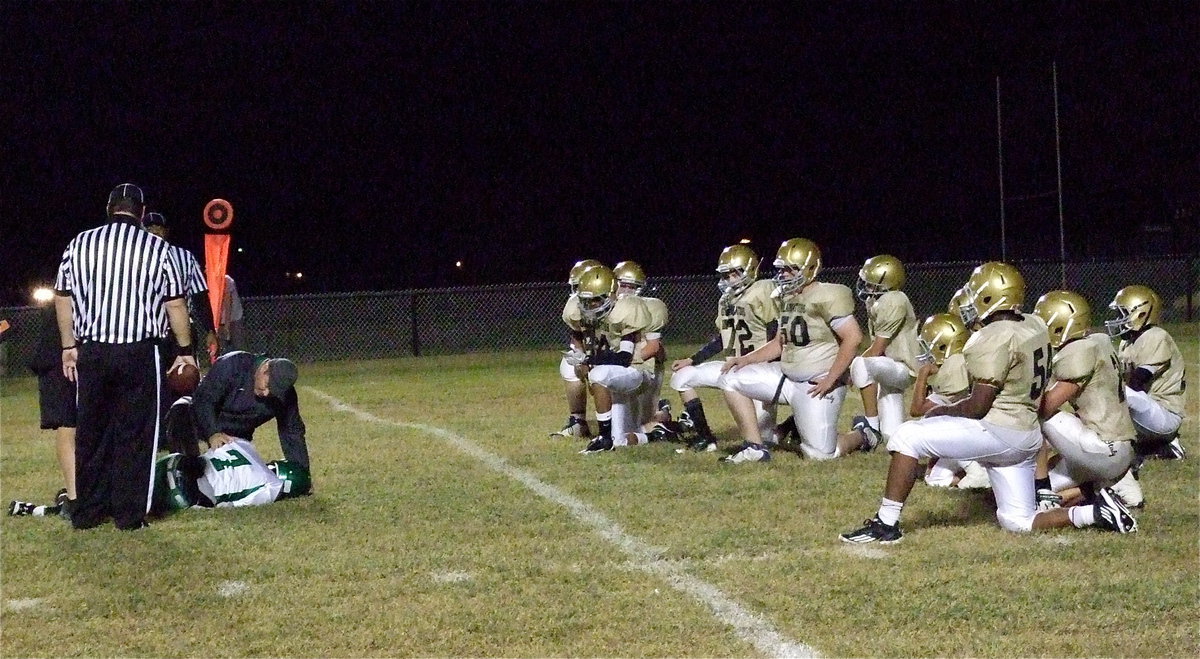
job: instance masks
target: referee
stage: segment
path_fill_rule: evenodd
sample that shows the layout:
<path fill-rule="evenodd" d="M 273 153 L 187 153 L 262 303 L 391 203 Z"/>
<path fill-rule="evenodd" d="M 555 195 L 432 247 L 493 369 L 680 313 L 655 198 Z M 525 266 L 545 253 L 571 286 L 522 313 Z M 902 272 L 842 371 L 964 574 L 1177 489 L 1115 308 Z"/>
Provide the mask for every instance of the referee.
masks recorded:
<path fill-rule="evenodd" d="M 189 309 L 189 314 L 207 345 L 215 345 L 217 341 L 212 322 L 212 308 L 210 304 L 206 278 L 198 261 L 191 251 L 179 245 L 171 244 L 170 230 L 164 216 L 157 212 L 146 212 L 141 224 L 146 230 L 168 242 L 171 246 L 170 251 L 177 264 L 182 279 L 185 296 Z M 174 358 L 174 352 L 177 347 L 172 339 L 168 325 L 165 321 L 161 331 L 168 336 L 168 341 L 164 344 L 170 352 L 170 357 Z"/>
<path fill-rule="evenodd" d="M 180 347 L 173 368 L 184 362 L 194 364 L 182 278 L 167 243 L 138 226 L 145 209 L 143 193 L 137 186 L 128 183 L 117 186 L 108 197 L 106 225 L 77 234 L 65 249 L 56 279 L 56 308 L 65 377 L 77 383 L 76 485 L 77 499 L 71 522 L 76 529 L 96 527 L 111 515 L 118 529 L 129 530 L 146 527 L 145 517 L 149 507 L 155 454 L 162 367 L 157 349 L 167 319 Z"/>

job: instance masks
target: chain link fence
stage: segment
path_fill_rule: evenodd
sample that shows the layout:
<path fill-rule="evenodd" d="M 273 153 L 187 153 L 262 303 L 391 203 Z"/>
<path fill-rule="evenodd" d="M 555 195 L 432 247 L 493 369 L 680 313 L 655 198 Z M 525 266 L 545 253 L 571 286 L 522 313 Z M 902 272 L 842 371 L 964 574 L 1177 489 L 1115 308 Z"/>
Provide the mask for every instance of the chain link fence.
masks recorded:
<path fill-rule="evenodd" d="M 366 359 L 560 347 L 567 338 L 561 315 L 567 295 L 565 282 L 444 289 L 435 289 L 244 298 L 243 302 L 248 348 L 303 361 Z M 1163 323 L 1194 321 L 1200 308 L 1197 286 L 1200 275 L 1200 258 L 1167 257 L 1129 261 L 1049 262 L 1018 263 L 1027 283 L 1027 310 L 1046 291 L 1064 287 L 1079 292 L 1093 305 L 1093 321 L 1098 327 L 1107 316 L 1107 306 L 1118 289 L 1133 282 L 1152 286 L 1164 298 Z M 670 310 L 670 322 L 664 334 L 669 352 L 672 345 L 703 343 L 715 330 L 717 280 L 716 274 L 651 279 L 644 295 L 662 298 Z M 906 289 L 920 318 L 943 310 L 977 262 L 908 264 Z M 0 309 L 0 316 L 13 324 L 4 341 L 8 375 L 23 375 L 37 339 L 36 307 Z M 823 269 L 820 279 L 854 287 L 858 267 Z M 859 304 L 860 321 L 865 325 L 865 315 Z"/>

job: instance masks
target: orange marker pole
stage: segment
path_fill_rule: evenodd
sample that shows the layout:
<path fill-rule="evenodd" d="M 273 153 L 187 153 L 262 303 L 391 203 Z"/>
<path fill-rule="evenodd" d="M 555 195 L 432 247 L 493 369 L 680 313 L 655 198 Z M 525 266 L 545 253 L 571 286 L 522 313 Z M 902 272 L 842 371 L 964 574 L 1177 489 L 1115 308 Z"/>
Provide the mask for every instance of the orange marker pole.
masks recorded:
<path fill-rule="evenodd" d="M 203 220 L 209 230 L 205 236 L 206 277 L 210 295 L 210 303 L 213 316 L 213 328 L 220 328 L 225 288 L 225 283 L 231 239 L 231 227 L 234 215 L 232 205 L 227 201 L 218 198 L 207 202 L 203 212 Z M 210 357 L 213 362 L 216 358 L 216 346 L 210 348 Z"/>

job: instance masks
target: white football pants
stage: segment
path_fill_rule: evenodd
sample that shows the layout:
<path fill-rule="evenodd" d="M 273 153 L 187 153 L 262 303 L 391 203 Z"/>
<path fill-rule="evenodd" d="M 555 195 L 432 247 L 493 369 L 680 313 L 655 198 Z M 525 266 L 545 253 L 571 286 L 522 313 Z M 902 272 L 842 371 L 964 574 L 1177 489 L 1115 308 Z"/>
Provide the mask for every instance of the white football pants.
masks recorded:
<path fill-rule="evenodd" d="M 885 356 L 865 357 L 857 356 L 851 362 L 849 372 L 853 385 L 860 390 L 872 384 L 878 384 L 877 395 L 880 431 L 886 440 L 905 420 L 903 393 L 915 381 L 905 364 Z"/>
<path fill-rule="evenodd" d="M 933 457 L 977 461 L 986 468 L 997 504 L 997 519 L 1004 529 L 1016 532 L 1030 532 L 1037 511 L 1034 481 L 1036 455 L 1043 441 L 1040 430 L 1036 428 L 1026 431 L 1005 428 L 979 420 L 960 417 L 939 416 L 913 420 L 903 423 L 888 441 L 888 450 L 918 459 Z"/>
<path fill-rule="evenodd" d="M 1097 489 L 1110 486 L 1121 478 L 1133 463 L 1134 453 L 1131 441 L 1108 442 L 1102 441 L 1096 432 L 1087 428 L 1079 418 L 1071 413 L 1061 411 L 1041 424 L 1042 431 L 1046 439 L 1061 456 L 1061 460 L 1050 472 L 1052 490 L 1058 491 L 1087 483 L 1094 483 Z"/>
<path fill-rule="evenodd" d="M 626 433 L 640 431 L 641 408 L 644 398 L 643 394 L 652 386 L 653 374 L 643 372 L 635 368 L 612 365 L 601 365 L 592 367 L 589 374 L 589 384 L 602 386 L 609 390 L 612 399 L 611 436 L 615 446 L 627 446 Z M 651 403 L 651 414 L 654 407 Z"/>
<path fill-rule="evenodd" d="M 681 392 L 697 388 L 709 388 L 724 389 L 724 375 L 720 372 L 725 362 L 721 361 L 709 361 L 698 365 L 688 366 L 674 372 L 670 381 L 670 387 L 677 392 Z M 755 399 L 754 403 L 760 438 L 765 439 L 773 438 L 776 422 L 776 414 L 777 406 Z"/>
<path fill-rule="evenodd" d="M 785 377 L 778 361 L 745 366 L 725 374 L 723 388 L 769 404 L 773 402 L 785 403 L 791 406 L 797 428 L 801 438 L 801 450 L 809 459 L 826 460 L 837 457 L 837 419 L 847 393 L 846 386 L 839 386 L 821 398 L 813 398 L 807 393 L 812 386 L 808 381 L 798 382 Z M 813 377 L 813 381 L 819 380 L 824 374 Z"/>
<path fill-rule="evenodd" d="M 1182 417 L 1168 410 L 1152 398 L 1149 393 L 1137 391 L 1125 386 L 1126 401 L 1130 411 L 1131 418 L 1140 436 L 1152 439 L 1171 440 L 1178 431 L 1182 422 Z"/>

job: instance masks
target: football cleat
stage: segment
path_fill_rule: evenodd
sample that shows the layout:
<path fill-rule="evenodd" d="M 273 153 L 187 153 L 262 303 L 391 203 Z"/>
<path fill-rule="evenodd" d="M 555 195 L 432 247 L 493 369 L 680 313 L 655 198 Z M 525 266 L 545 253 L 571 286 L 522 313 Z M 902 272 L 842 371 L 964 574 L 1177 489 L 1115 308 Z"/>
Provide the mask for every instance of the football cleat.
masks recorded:
<path fill-rule="evenodd" d="M 744 442 L 741 446 L 738 451 L 721 459 L 722 462 L 733 463 L 760 462 L 770 461 L 771 455 L 765 446 L 748 442 Z"/>
<path fill-rule="evenodd" d="M 872 427 L 865 416 L 854 416 L 852 429 L 858 431 L 862 438 L 862 443 L 859 448 L 862 452 L 871 452 L 882 442 L 882 436 L 879 430 Z"/>
<path fill-rule="evenodd" d="M 1186 451 L 1177 437 L 1169 443 L 1164 445 L 1146 456 L 1147 458 L 1163 460 L 1181 460 L 1186 458 Z"/>
<path fill-rule="evenodd" d="M 36 504 L 14 500 L 9 503 L 8 512 L 8 516 L 23 516 L 32 515 Z"/>
<path fill-rule="evenodd" d="M 903 535 L 898 523 L 894 525 L 886 525 L 876 517 L 864 521 L 864 526 L 857 530 L 839 535 L 842 542 L 859 544 L 877 542 L 881 544 L 891 544 L 901 542 Z"/>
<path fill-rule="evenodd" d="M 601 436 L 591 440 L 585 448 L 578 453 L 585 455 L 614 450 L 614 444 L 610 437 Z"/>
<path fill-rule="evenodd" d="M 1094 514 L 1096 527 L 1119 533 L 1132 533 L 1137 531 L 1137 523 L 1117 494 L 1110 488 L 1105 488 L 1097 492 Z"/>
<path fill-rule="evenodd" d="M 571 415 L 568 419 L 564 427 L 560 430 L 550 434 L 551 437 L 578 438 L 591 438 L 591 433 L 587 422 Z"/>
<path fill-rule="evenodd" d="M 1133 509 L 1143 508 L 1145 504 L 1144 494 L 1139 482 L 1137 471 L 1131 468 L 1122 478 L 1112 485 L 1110 489 L 1118 496 L 1123 504 L 1127 507 Z"/>
<path fill-rule="evenodd" d="M 647 437 L 650 442 L 671 441 L 675 440 L 678 434 L 662 423 L 656 423 L 647 434 Z"/>
<path fill-rule="evenodd" d="M 695 452 L 715 452 L 718 447 L 717 440 L 710 438 L 700 438 L 688 444 L 688 449 Z"/>
<path fill-rule="evenodd" d="M 691 431 L 695 430 L 695 423 L 688 412 L 684 411 L 679 415 L 678 422 L 683 429 L 687 431 Z"/>

